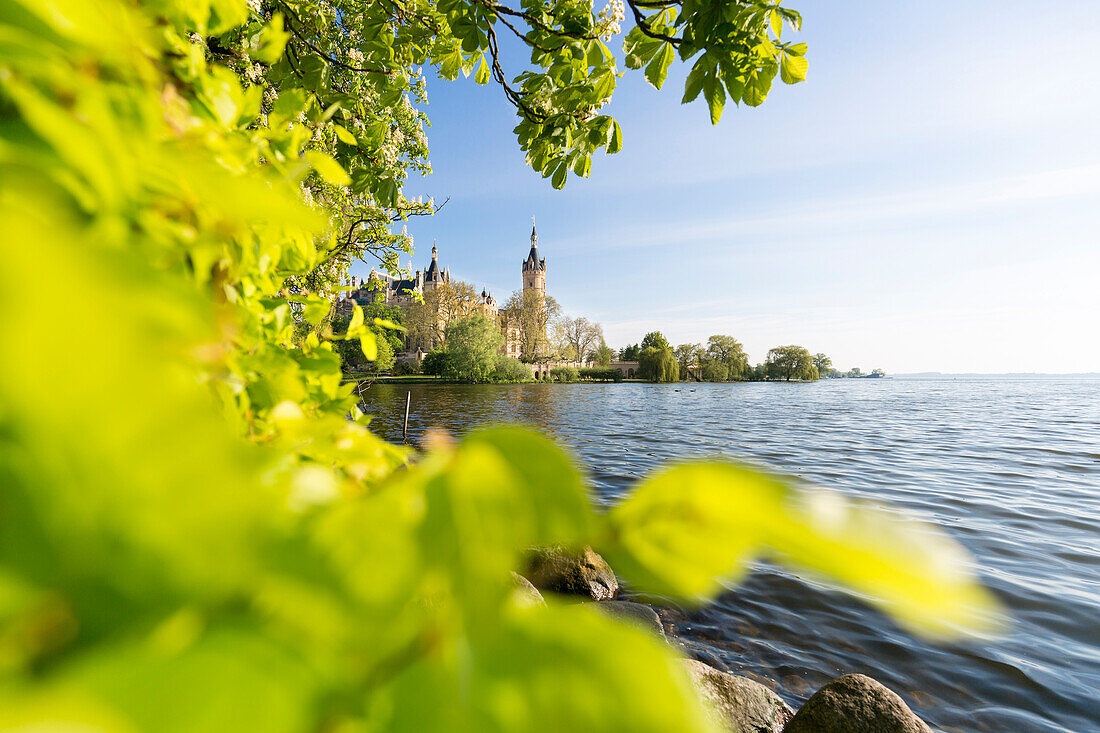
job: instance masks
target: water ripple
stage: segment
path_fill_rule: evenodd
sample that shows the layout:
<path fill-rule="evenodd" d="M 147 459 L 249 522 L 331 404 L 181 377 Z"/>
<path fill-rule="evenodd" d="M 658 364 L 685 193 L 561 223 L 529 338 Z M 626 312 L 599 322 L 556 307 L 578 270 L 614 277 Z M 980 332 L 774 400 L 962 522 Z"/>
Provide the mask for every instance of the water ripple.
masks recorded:
<path fill-rule="evenodd" d="M 390 439 L 399 439 L 406 390 L 413 392 L 410 432 L 413 440 L 435 425 L 458 433 L 485 422 L 523 422 L 536 425 L 570 446 L 587 470 L 595 499 L 606 504 L 619 500 L 637 480 L 669 460 L 686 456 L 730 456 L 850 495 L 890 502 L 942 527 L 973 553 L 983 579 L 1013 614 L 1012 627 L 1000 638 L 941 645 L 909 637 L 881 614 L 850 596 L 798 574 L 763 564 L 704 611 L 688 613 L 671 607 L 661 613 L 692 654 L 764 682 L 796 706 L 831 678 L 847 672 L 865 672 L 893 688 L 928 721 L 946 731 L 1037 731 L 1043 733 L 1100 732 L 1100 382 L 1080 380 L 901 381 L 889 380 L 834 380 L 810 385 L 779 384 L 619 385 L 414 386 L 374 385 L 368 392 L 366 411 L 378 416 L 372 426 Z"/>

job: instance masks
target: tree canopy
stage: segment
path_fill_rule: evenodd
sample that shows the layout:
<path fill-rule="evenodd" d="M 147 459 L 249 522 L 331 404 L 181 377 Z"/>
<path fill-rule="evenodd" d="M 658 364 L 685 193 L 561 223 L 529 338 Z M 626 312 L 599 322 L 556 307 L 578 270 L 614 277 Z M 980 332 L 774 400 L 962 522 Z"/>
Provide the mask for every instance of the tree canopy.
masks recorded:
<path fill-rule="evenodd" d="M 644 350 L 648 348 L 665 349 L 672 349 L 671 345 L 661 332 L 657 331 L 653 331 L 646 334 L 641 342 L 640 349 Z"/>
<path fill-rule="evenodd" d="M 525 288 L 514 291 L 499 311 L 501 321 L 509 327 L 518 329 L 522 360 L 530 362 L 546 356 L 550 349 L 548 328 L 561 311 L 560 306 L 552 296 L 543 295 L 532 289 Z"/>
<path fill-rule="evenodd" d="M 679 378 L 679 366 L 671 348 L 659 348 L 650 346 L 642 349 L 639 355 L 639 374 L 642 379 L 655 382 L 676 382 Z"/>
<path fill-rule="evenodd" d="M 443 343 L 448 325 L 455 321 L 468 318 L 478 313 L 481 307 L 481 301 L 475 288 L 471 283 L 459 280 L 453 280 L 425 289 L 421 299 L 410 303 L 405 309 L 404 320 L 409 348 L 429 351 Z"/>
<path fill-rule="evenodd" d="M 602 326 L 582 316 L 578 317 L 561 316 L 553 323 L 554 339 L 562 357 L 574 360 L 587 360 L 591 354 L 598 349 L 604 340 Z"/>
<path fill-rule="evenodd" d="M 444 375 L 463 381 L 474 382 L 487 382 L 492 378 L 504 340 L 497 322 L 479 314 L 467 318 L 454 321 L 447 325 L 444 347 L 447 354 Z"/>
<path fill-rule="evenodd" d="M 770 376 L 788 381 L 792 379 L 805 380 L 815 380 L 819 378 L 810 353 L 804 347 L 793 345 L 774 347 L 768 352 L 766 363 Z"/>

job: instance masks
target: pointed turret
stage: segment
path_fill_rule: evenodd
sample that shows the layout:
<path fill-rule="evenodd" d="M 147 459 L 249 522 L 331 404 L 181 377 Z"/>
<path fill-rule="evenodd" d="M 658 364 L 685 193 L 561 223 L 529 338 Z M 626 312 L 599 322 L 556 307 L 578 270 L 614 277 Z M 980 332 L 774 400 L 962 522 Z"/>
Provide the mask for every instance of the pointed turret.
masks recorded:
<path fill-rule="evenodd" d="M 538 250 L 538 235 L 533 221 L 532 231 L 530 239 L 531 246 L 528 257 L 523 264 L 523 272 L 534 271 L 542 271 L 545 267 L 545 260 L 540 258 Z"/>
<path fill-rule="evenodd" d="M 432 259 L 428 268 L 424 273 L 424 282 L 436 283 L 447 280 L 445 275 L 438 264 L 438 251 L 436 243 L 433 240 Z"/>

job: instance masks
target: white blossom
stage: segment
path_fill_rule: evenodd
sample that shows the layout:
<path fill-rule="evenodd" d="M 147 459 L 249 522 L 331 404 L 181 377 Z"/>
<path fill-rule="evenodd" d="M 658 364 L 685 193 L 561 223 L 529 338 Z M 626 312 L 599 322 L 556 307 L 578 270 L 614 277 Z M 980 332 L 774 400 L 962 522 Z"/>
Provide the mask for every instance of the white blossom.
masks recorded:
<path fill-rule="evenodd" d="M 598 14 L 597 34 L 606 39 L 618 34 L 621 32 L 621 22 L 625 17 L 625 8 L 623 0 L 609 0 L 608 5 Z"/>

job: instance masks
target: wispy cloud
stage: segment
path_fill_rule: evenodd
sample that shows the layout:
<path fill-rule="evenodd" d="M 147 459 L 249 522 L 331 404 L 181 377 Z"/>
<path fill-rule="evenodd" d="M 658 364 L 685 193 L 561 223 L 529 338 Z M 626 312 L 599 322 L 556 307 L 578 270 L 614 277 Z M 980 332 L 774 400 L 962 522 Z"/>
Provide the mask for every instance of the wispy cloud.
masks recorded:
<path fill-rule="evenodd" d="M 588 231 L 560 239 L 555 246 L 564 254 L 589 254 L 595 250 L 611 250 L 628 247 L 667 246 L 669 242 L 701 242 L 724 239 L 734 235 L 741 237 L 762 236 L 774 237 L 807 230 L 819 235 L 858 226 L 862 230 L 875 223 L 903 222 L 1020 205 L 1043 201 L 1100 195 L 1100 164 L 1045 171 L 886 194 L 846 196 L 784 205 L 783 211 L 775 211 L 763 216 L 723 216 L 700 221 L 695 217 L 682 221 L 614 227 L 598 234 Z"/>

